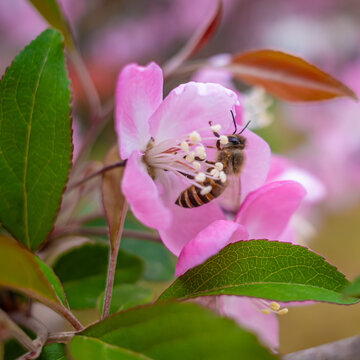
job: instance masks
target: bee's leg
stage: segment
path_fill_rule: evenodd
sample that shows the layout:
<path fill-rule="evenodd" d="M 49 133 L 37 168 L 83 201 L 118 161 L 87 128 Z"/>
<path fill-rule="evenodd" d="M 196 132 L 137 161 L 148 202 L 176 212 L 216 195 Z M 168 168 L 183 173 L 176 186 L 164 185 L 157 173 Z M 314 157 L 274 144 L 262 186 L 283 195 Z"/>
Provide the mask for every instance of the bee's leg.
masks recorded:
<path fill-rule="evenodd" d="M 217 140 L 216 143 L 216 148 L 219 150 L 221 150 L 221 147 L 220 140 Z"/>

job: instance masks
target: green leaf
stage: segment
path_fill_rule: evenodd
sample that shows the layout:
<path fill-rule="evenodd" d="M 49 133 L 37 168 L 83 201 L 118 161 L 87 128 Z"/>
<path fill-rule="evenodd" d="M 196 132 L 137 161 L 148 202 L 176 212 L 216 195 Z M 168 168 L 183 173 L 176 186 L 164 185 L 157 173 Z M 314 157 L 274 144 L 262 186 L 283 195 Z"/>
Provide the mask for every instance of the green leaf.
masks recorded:
<path fill-rule="evenodd" d="M 71 49 L 73 48 L 73 38 L 70 27 L 67 20 L 61 10 L 56 0 L 28 0 L 37 10 L 52 27 L 60 31 L 63 35 L 65 40 L 65 44 Z"/>
<path fill-rule="evenodd" d="M 44 347 L 40 356 L 38 359 L 41 360 L 67 360 L 65 345 L 63 344 L 58 343 L 54 343 Z"/>
<path fill-rule="evenodd" d="M 30 252 L 11 239 L 0 236 L 0 287 L 2 286 L 22 293 L 40 301 L 47 305 L 56 311 L 62 313 L 62 309 L 66 306 L 66 300 L 59 281 L 49 268 Z"/>
<path fill-rule="evenodd" d="M 352 298 L 344 299 L 341 294 L 342 289 L 350 282 L 335 267 L 326 262 L 323 258 L 304 247 L 275 241 L 261 240 L 252 240 L 248 241 L 241 241 L 228 245 L 217 254 L 200 265 L 193 268 L 180 277 L 161 295 L 159 301 L 171 298 L 184 299 L 212 295 L 236 295 L 263 298 L 280 301 L 300 301 L 311 300 L 342 304 L 352 304 L 358 300 Z"/>
<path fill-rule="evenodd" d="M 97 299 L 101 293 L 105 288 L 107 272 L 109 251 L 109 247 L 104 245 L 96 244 L 86 244 L 80 247 L 75 248 L 64 254 L 57 260 L 54 266 L 54 270 L 62 282 L 71 309 L 77 309 L 96 308 Z M 114 284 L 133 283 L 139 279 L 143 271 L 143 265 L 140 259 L 123 251 L 119 251 Z"/>
<path fill-rule="evenodd" d="M 120 247 L 142 258 L 145 264 L 144 279 L 150 281 L 168 281 L 173 279 L 175 267 L 175 260 L 171 253 L 165 248 L 163 244 L 139 239 L 127 238 L 125 237 L 121 239 Z M 149 232 L 153 231 L 142 224 L 137 220 L 131 212 L 128 212 L 125 222 L 124 228 L 126 229 Z"/>
<path fill-rule="evenodd" d="M 356 279 L 347 286 L 344 288 L 343 293 L 344 295 L 349 296 L 360 297 L 360 277 L 359 275 Z"/>
<path fill-rule="evenodd" d="M 56 30 L 46 30 L 23 50 L 15 59 L 2 78 L 0 87 L 0 222 L 16 239 L 32 250 L 36 249 L 45 239 L 51 230 L 60 204 L 62 193 L 66 185 L 72 154 L 69 81 L 67 77 L 61 36 Z"/>
<path fill-rule="evenodd" d="M 88 344 L 96 351 L 97 357 L 89 357 L 89 359 L 113 359 L 115 355 L 107 357 L 108 345 L 119 347 L 114 352 L 120 348 L 135 352 L 133 359 L 141 359 L 140 354 L 154 360 L 182 359 L 193 360 L 203 359 L 212 360 L 244 359 L 259 360 L 275 359 L 274 355 L 270 354 L 258 343 L 255 336 L 240 328 L 231 320 L 217 316 L 210 311 L 194 304 L 163 303 L 154 305 L 137 308 L 118 313 L 88 328 L 80 334 L 84 338 L 80 340 L 78 336 L 74 337 L 70 344 L 70 351 L 74 360 L 88 358 L 81 357 Z M 97 339 L 102 342 L 87 342 L 89 338 Z"/>
<path fill-rule="evenodd" d="M 125 310 L 132 307 L 139 305 L 143 305 L 148 303 L 153 299 L 153 295 L 150 289 L 138 285 L 130 284 L 122 284 L 114 287 L 113 289 L 110 309 L 109 313 L 112 314 L 116 312 Z M 104 291 L 100 296 L 98 300 L 98 309 L 100 314 L 102 313 L 104 297 Z"/>
<path fill-rule="evenodd" d="M 107 344 L 97 339 L 84 336 L 76 336 L 71 343 L 71 353 L 74 360 L 80 359 L 95 360 L 137 360 L 153 360 L 143 355 L 138 354 L 128 350 L 115 346 Z"/>

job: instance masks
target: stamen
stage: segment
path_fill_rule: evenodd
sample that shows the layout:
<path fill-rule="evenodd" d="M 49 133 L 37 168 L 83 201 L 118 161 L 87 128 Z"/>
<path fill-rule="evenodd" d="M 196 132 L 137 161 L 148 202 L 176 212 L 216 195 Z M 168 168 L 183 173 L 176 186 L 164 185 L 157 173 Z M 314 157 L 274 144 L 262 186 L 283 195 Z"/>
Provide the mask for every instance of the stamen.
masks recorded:
<path fill-rule="evenodd" d="M 228 144 L 229 140 L 228 142 L 228 137 L 224 135 L 221 135 L 219 139 L 221 144 L 224 145 Z"/>
<path fill-rule="evenodd" d="M 201 141 L 201 137 L 199 133 L 196 131 L 194 131 L 189 134 L 189 138 L 193 144 L 197 143 Z"/>
<path fill-rule="evenodd" d="M 276 302 L 271 302 L 269 305 L 270 309 L 274 311 L 279 311 L 280 309 L 280 305 Z"/>
<path fill-rule="evenodd" d="M 280 310 L 276 313 L 279 315 L 284 315 L 288 313 L 288 308 L 284 308 Z"/>
<path fill-rule="evenodd" d="M 216 164 L 215 162 L 215 166 L 218 171 L 222 171 L 223 169 L 223 164 L 221 162 L 217 162 Z"/>
<path fill-rule="evenodd" d="M 227 178 L 226 174 L 224 173 L 226 172 L 221 171 L 219 175 L 220 179 L 221 182 L 224 183 L 226 182 Z"/>
<path fill-rule="evenodd" d="M 195 154 L 194 152 L 190 152 L 186 155 L 185 160 L 188 162 L 193 162 L 195 159 Z"/>
<path fill-rule="evenodd" d="M 195 170 L 200 170 L 201 168 L 201 164 L 197 161 L 193 161 L 192 165 Z"/>
<path fill-rule="evenodd" d="M 263 314 L 268 315 L 271 313 L 270 310 L 266 309 L 262 309 L 260 310 Z"/>
<path fill-rule="evenodd" d="M 206 151 L 203 145 L 200 145 L 195 148 L 195 152 L 196 156 L 198 156 L 201 160 L 202 158 L 202 160 L 206 158 Z"/>
<path fill-rule="evenodd" d="M 220 173 L 217 169 L 213 168 L 210 172 L 210 175 L 214 177 L 215 178 L 219 178 L 220 174 Z"/>
<path fill-rule="evenodd" d="M 206 175 L 203 173 L 202 172 L 198 173 L 195 177 L 195 179 L 196 181 L 201 183 L 205 181 L 206 179 Z"/>
<path fill-rule="evenodd" d="M 210 126 L 211 130 L 214 132 L 219 132 L 221 129 L 221 125 L 219 124 L 215 124 L 217 125 Z"/>
<path fill-rule="evenodd" d="M 182 151 L 187 152 L 191 149 L 190 148 L 188 142 L 184 141 L 181 142 L 181 147 Z"/>
<path fill-rule="evenodd" d="M 201 191 L 200 193 L 201 195 L 205 195 L 211 192 L 212 190 L 212 186 L 209 185 L 209 186 L 204 187 Z"/>

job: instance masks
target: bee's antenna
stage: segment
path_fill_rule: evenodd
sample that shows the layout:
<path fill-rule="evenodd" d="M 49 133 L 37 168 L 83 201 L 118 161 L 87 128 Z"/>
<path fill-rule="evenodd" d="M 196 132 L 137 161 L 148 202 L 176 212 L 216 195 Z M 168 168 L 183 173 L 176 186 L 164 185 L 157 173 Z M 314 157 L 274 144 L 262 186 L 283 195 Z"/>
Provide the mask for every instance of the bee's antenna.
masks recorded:
<path fill-rule="evenodd" d="M 235 129 L 234 128 L 233 136 L 237 131 L 237 124 L 236 123 L 234 114 L 232 110 L 230 110 L 232 117 Z"/>
<path fill-rule="evenodd" d="M 248 122 L 244 127 L 239 133 L 239 135 L 243 133 L 246 128 L 247 128 L 251 121 L 252 120 L 248 121 Z"/>

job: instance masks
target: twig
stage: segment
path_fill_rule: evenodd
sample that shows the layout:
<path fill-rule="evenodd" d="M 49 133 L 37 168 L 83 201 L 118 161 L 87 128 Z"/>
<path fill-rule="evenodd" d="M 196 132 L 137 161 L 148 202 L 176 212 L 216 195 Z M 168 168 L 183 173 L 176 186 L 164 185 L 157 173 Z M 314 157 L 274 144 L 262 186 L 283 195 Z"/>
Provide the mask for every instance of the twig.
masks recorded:
<path fill-rule="evenodd" d="M 37 351 L 37 347 L 29 336 L 13 321 L 7 313 L 0 309 L 0 330 L 5 333 L 1 335 L 0 340 L 3 340 L 3 336 L 6 335 L 16 339 L 20 343 L 27 349 L 32 352 Z"/>
<path fill-rule="evenodd" d="M 50 239 L 53 240 L 61 238 L 67 236 L 108 236 L 108 229 L 103 227 L 81 227 L 78 225 L 71 225 L 59 228 L 55 228 Z M 123 237 L 130 238 L 134 238 L 146 240 L 154 242 L 161 242 L 159 235 L 147 232 L 125 229 L 123 232 Z"/>
<path fill-rule="evenodd" d="M 40 354 L 48 336 L 48 330 L 46 326 L 36 319 L 32 317 L 28 317 L 21 313 L 15 313 L 11 314 L 11 318 L 18 323 L 24 326 L 32 331 L 36 334 L 36 339 L 32 341 L 33 347 L 34 345 L 35 350 L 32 349 L 27 353 L 18 358 L 18 360 L 36 359 Z"/>
<path fill-rule="evenodd" d="M 120 167 L 125 166 L 126 162 L 126 160 L 123 160 L 110 165 L 106 166 L 99 170 L 93 173 L 77 182 L 73 184 L 70 184 L 67 190 L 68 191 L 70 191 L 81 185 L 86 182 L 92 179 L 97 176 L 101 175 L 106 172 L 113 169 Z"/>
<path fill-rule="evenodd" d="M 60 332 L 56 333 L 51 333 L 49 334 L 47 339 L 46 344 L 57 343 L 66 343 L 70 341 L 76 333 L 77 332 Z"/>
<path fill-rule="evenodd" d="M 315 347 L 285 355 L 281 358 L 284 360 L 351 360 L 360 359 L 360 335 L 344 339 L 334 342 Z"/>
<path fill-rule="evenodd" d="M 76 330 L 82 330 L 83 328 L 82 324 L 81 324 L 73 314 L 71 311 L 64 307 L 60 306 L 58 309 L 58 311 Z"/>

